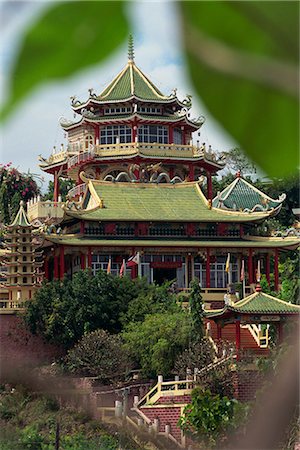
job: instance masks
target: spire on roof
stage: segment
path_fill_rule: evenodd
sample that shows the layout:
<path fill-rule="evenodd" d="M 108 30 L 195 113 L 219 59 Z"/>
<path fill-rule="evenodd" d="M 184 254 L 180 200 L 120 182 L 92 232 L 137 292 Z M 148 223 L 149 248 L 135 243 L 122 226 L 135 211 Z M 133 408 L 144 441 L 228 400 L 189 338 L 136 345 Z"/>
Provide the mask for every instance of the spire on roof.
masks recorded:
<path fill-rule="evenodd" d="M 9 225 L 10 227 L 19 226 L 26 227 L 31 226 L 24 208 L 24 202 L 22 199 L 20 202 L 20 207 L 16 215 L 14 220 L 11 225 Z"/>
<path fill-rule="evenodd" d="M 130 62 L 134 62 L 134 44 L 132 35 L 130 33 L 128 43 L 128 61 Z"/>

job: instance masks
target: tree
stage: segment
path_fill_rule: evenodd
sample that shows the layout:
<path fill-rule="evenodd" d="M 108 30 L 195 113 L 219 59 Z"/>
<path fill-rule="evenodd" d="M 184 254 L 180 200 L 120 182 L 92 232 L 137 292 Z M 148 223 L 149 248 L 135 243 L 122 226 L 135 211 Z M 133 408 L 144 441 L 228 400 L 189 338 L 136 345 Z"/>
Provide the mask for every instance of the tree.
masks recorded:
<path fill-rule="evenodd" d="M 192 340 L 197 341 L 203 337 L 204 333 L 203 317 L 204 317 L 203 303 L 200 284 L 198 279 L 194 279 L 190 284 L 191 290 L 189 298 L 190 312 L 191 316 L 192 328 Z"/>
<path fill-rule="evenodd" d="M 81 339 L 67 354 L 65 358 L 66 367 L 70 372 L 84 376 L 96 376 L 103 382 L 109 382 L 117 380 L 124 377 L 125 371 L 128 368 L 129 362 L 126 352 L 123 347 L 122 338 L 118 335 L 113 335 L 104 330 L 100 329 L 84 335 Z"/>
<path fill-rule="evenodd" d="M 177 356 L 174 367 L 174 372 L 184 379 L 186 376 L 186 371 L 188 367 L 193 372 L 195 368 L 200 369 L 213 362 L 215 356 L 215 352 L 210 341 L 206 338 L 202 338 L 192 343 L 189 347 L 185 349 Z"/>
<path fill-rule="evenodd" d="M 69 179 L 61 179 L 60 177 L 59 184 L 59 193 L 62 197 L 62 201 L 66 201 L 66 197 L 70 189 L 71 189 L 75 186 L 75 182 L 73 180 Z M 43 197 L 44 200 L 54 200 L 54 182 L 49 180 L 48 189 L 46 193 Z"/>
<path fill-rule="evenodd" d="M 187 311 L 181 311 L 174 313 L 167 312 L 154 314 L 146 316 L 143 322 L 130 322 L 123 333 L 125 345 L 136 365 L 142 369 L 144 375 L 148 377 L 155 377 L 159 374 L 166 375 L 170 375 L 173 368 L 176 357 L 188 344 L 191 330 L 189 317 Z"/>
<path fill-rule="evenodd" d="M 121 278 L 112 276 L 100 271 L 93 277 L 88 269 L 75 274 L 71 280 L 65 277 L 62 281 L 54 281 L 46 283 L 37 291 L 33 299 L 28 304 L 25 316 L 25 320 L 31 332 L 41 334 L 47 341 L 61 345 L 67 349 L 74 345 L 86 332 L 90 332 L 100 328 L 115 333 L 122 329 L 121 316 L 125 314 L 131 301 L 139 295 L 141 288 L 145 283 L 140 280 L 132 280 L 128 277 Z"/>
<path fill-rule="evenodd" d="M 204 440 L 210 445 L 214 445 L 221 433 L 224 432 L 229 425 L 234 415 L 236 400 L 231 400 L 227 397 L 222 397 L 219 395 L 214 395 L 208 390 L 203 390 L 200 388 L 195 388 L 192 393 L 192 401 L 184 409 L 183 414 L 179 420 L 179 425 L 182 430 L 193 437 L 197 440 Z"/>
<path fill-rule="evenodd" d="M 39 189 L 31 174 L 23 174 L 11 166 L 11 162 L 3 166 L 0 163 L 0 221 L 6 224 L 11 223 L 19 208 L 21 199 L 26 203 L 26 202 L 39 193 Z"/>
<path fill-rule="evenodd" d="M 245 154 L 241 149 L 236 147 L 232 149 L 227 152 L 223 152 L 223 153 L 226 157 L 227 167 L 236 172 L 239 172 L 244 175 L 246 173 L 251 173 L 256 172 L 256 169 L 253 163 L 249 160 Z"/>

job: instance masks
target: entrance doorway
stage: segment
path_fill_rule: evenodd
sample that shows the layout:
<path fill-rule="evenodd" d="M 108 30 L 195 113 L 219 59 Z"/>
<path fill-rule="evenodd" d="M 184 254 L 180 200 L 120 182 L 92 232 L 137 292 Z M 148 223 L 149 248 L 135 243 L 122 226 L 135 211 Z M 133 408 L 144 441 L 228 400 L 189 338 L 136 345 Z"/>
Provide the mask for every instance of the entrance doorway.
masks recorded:
<path fill-rule="evenodd" d="M 175 280 L 176 282 L 177 276 L 177 268 L 153 268 L 153 281 L 160 285 L 167 281 Z"/>

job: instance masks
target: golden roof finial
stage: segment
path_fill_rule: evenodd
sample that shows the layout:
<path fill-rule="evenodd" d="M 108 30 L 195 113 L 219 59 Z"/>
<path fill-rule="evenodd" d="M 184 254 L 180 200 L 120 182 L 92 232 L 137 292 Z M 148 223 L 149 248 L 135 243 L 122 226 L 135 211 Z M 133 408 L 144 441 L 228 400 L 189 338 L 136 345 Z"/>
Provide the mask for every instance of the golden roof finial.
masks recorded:
<path fill-rule="evenodd" d="M 134 62 L 134 46 L 133 37 L 130 33 L 128 43 L 128 61 L 130 62 Z"/>

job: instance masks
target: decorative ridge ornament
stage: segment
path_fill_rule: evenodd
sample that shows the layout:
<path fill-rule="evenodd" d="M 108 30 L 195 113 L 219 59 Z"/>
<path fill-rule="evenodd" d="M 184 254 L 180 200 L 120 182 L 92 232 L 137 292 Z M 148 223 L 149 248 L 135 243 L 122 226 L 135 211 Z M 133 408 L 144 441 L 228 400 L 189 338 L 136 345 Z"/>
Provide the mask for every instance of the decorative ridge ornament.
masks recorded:
<path fill-rule="evenodd" d="M 134 46 L 133 37 L 130 33 L 128 41 L 128 62 L 130 62 L 134 63 Z"/>

